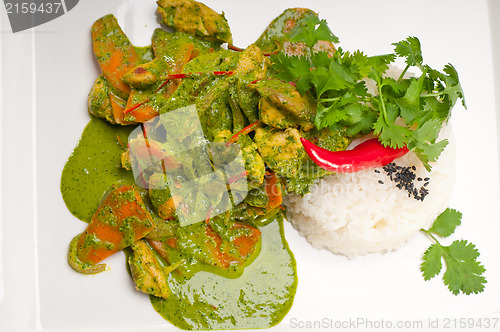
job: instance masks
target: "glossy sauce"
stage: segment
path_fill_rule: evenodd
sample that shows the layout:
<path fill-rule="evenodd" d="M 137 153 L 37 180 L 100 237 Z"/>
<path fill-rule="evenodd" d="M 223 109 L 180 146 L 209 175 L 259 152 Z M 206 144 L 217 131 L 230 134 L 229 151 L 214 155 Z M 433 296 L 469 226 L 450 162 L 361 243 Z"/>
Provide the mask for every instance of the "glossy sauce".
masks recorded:
<path fill-rule="evenodd" d="M 254 221 L 262 233 L 260 252 L 253 262 L 245 268 L 241 276 L 230 273 L 225 274 L 193 266 L 193 274 L 189 279 L 174 272 L 168 275 L 168 283 L 172 294 L 166 299 L 150 296 L 154 308 L 167 320 L 177 327 L 184 329 L 221 329 L 264 328 L 272 326 L 280 322 L 292 306 L 297 284 L 295 260 L 284 237 L 283 230 L 283 220 L 280 213 L 266 220 L 262 219 Z M 121 168 L 121 154 L 124 150 L 118 141 L 127 142 L 127 136 L 133 128 L 109 125 L 103 120 L 93 117 L 86 127 L 77 146 L 65 165 L 61 180 L 61 190 L 68 209 L 78 218 L 88 222 L 113 185 L 122 185 L 135 183 L 131 172 Z"/>
<path fill-rule="evenodd" d="M 295 271 L 295 260 L 284 237 L 283 230 L 283 219 L 278 213 L 275 219 L 267 225 L 259 228 L 262 232 L 262 246 L 260 254 L 250 266 L 246 267 L 242 276 L 234 279 L 229 279 L 222 276 L 203 271 L 196 273 L 192 278 L 185 280 L 176 277 L 175 272 L 169 275 L 168 283 L 172 293 L 168 299 L 151 296 L 153 307 L 167 320 L 176 326 L 185 329 L 195 330 L 218 329 L 239 329 L 262 328 L 273 326 L 282 320 L 292 305 L 297 285 L 297 277 Z"/>
<path fill-rule="evenodd" d="M 78 144 L 69 158 L 63 170 L 61 180 L 61 192 L 67 207 L 73 215 L 83 221 L 88 222 L 97 209 L 107 192 L 112 189 L 113 185 L 134 184 L 133 173 L 121 168 L 121 155 L 124 150 L 118 140 L 126 144 L 129 134 L 133 127 L 114 126 L 101 119 L 93 117 L 85 128 Z"/>

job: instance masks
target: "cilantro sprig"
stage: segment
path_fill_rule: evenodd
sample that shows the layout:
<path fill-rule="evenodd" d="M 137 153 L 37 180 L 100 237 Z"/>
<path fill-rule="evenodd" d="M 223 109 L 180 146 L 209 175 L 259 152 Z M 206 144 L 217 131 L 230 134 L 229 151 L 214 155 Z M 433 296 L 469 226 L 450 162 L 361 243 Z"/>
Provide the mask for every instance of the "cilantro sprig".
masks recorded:
<path fill-rule="evenodd" d="M 440 243 L 437 237 L 445 238 L 450 236 L 461 223 L 462 214 L 455 210 L 447 208 L 443 213 L 439 215 L 429 230 L 420 230 L 430 237 L 435 243 L 430 246 L 425 252 L 423 256 L 423 261 L 420 267 L 425 280 L 430 280 L 439 274 L 443 266 L 442 262 L 444 261 L 446 269 L 443 275 L 443 280 L 445 284 L 452 293 L 456 295 L 461 292 L 468 295 L 474 293 L 478 293 L 483 291 L 486 280 L 483 274 L 485 270 L 484 266 L 477 260 L 479 253 L 474 244 L 470 243 L 465 240 L 455 240 L 450 246 L 445 246 Z"/>
<path fill-rule="evenodd" d="M 303 43 L 307 46 L 304 54 L 299 56 L 289 56 L 283 51 L 271 57 L 272 67 L 279 79 L 295 82 L 300 94 L 310 93 L 317 99 L 317 109 L 315 124 L 318 129 L 328 127 L 332 129 L 346 128 L 349 136 L 374 132 L 385 147 L 406 147 L 415 152 L 427 170 L 431 169 L 430 162 L 436 161 L 447 144 L 446 140 L 436 141 L 442 125 L 449 119 L 453 107 L 460 98 L 465 108 L 464 94 L 461 87 L 457 72 L 451 64 L 447 64 L 441 72 L 423 63 L 423 59 L 420 42 L 415 36 L 393 44 L 395 53 L 385 55 L 369 56 L 360 51 L 348 52 L 339 48 L 332 54 L 328 54 L 324 51 L 316 51 L 314 46 L 321 41 L 337 43 L 338 39 L 330 30 L 325 21 L 312 14 L 301 19 L 288 35 L 290 41 Z M 406 66 L 397 79 L 389 77 L 386 73 L 390 66 L 399 58 L 404 59 Z M 375 81 L 376 92 L 372 94 L 367 91 L 366 78 Z M 421 72 L 420 76 L 405 78 L 405 74 L 411 69 Z"/>

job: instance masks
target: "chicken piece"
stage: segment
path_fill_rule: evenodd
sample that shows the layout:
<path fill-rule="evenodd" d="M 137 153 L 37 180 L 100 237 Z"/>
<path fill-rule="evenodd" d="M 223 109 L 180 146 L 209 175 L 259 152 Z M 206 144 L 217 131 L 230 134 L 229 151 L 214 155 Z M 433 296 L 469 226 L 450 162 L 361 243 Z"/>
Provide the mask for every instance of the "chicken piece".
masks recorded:
<path fill-rule="evenodd" d="M 162 22 L 171 28 L 177 31 L 182 31 L 201 38 L 232 44 L 232 36 L 226 19 L 223 14 L 219 14 L 212 9 L 202 3 L 192 0 L 157 0 L 158 10 L 162 18 Z"/>
<path fill-rule="evenodd" d="M 284 116 L 300 125 L 302 129 L 307 131 L 314 127 L 314 118 L 316 114 L 316 104 L 309 95 L 301 96 L 294 86 L 276 79 L 263 79 L 251 85 L 257 90 L 261 97 L 265 99 L 269 105 L 264 104 L 261 111 L 264 115 L 263 122 L 268 121 L 267 125 L 275 126 L 279 128 L 278 124 L 282 125 Z M 273 110 L 270 106 L 277 109 Z"/>
<path fill-rule="evenodd" d="M 144 90 L 150 88 L 153 84 L 157 83 L 161 76 L 167 75 L 169 71 L 169 67 L 168 63 L 164 60 L 160 58 L 156 58 L 151 61 L 147 63 L 138 65 L 130 70 L 125 74 L 123 78 L 124 82 L 132 87 L 140 90 Z"/>
<path fill-rule="evenodd" d="M 126 99 L 130 92 L 130 88 L 123 80 L 124 74 L 137 65 L 140 64 L 141 60 L 133 46 L 118 24 L 116 19 L 113 15 L 109 14 L 97 20 L 92 27 L 92 31 L 93 51 L 100 66 L 104 77 L 109 84 L 112 92 L 119 98 Z"/>
<path fill-rule="evenodd" d="M 151 295 L 163 298 L 168 298 L 170 291 L 167 281 L 167 275 L 175 268 L 174 266 L 162 267 L 153 251 L 144 240 L 140 240 L 131 245 L 132 252 L 128 259 L 131 275 L 136 285 L 136 289 Z"/>
<path fill-rule="evenodd" d="M 235 72 L 238 78 L 236 85 L 236 95 L 239 106 L 248 119 L 251 124 L 258 119 L 258 110 L 259 96 L 257 92 L 248 86 L 250 82 L 264 78 L 269 66 L 269 59 L 263 55 L 259 47 L 254 44 L 252 44 L 240 54 L 239 60 Z"/>
<path fill-rule="evenodd" d="M 292 177 L 296 175 L 300 165 L 299 161 L 303 159 L 305 155 L 305 151 L 300 141 L 301 136 L 299 132 L 296 128 L 288 128 L 285 130 L 274 130 L 268 127 L 264 128 L 261 127 L 256 129 L 255 140 L 259 153 L 262 157 L 267 165 L 280 176 L 285 177 Z"/>
<path fill-rule="evenodd" d="M 154 223 L 151 216 L 147 210 L 137 189 L 133 185 L 128 185 L 116 189 L 111 192 L 98 209 L 92 218 L 89 224 L 83 233 L 77 235 L 71 242 L 69 252 L 68 260 L 71 266 L 78 272 L 89 274 L 102 272 L 105 268 L 105 264 L 98 264 L 107 257 L 129 246 L 136 241 L 143 237 L 154 228 Z"/>
<path fill-rule="evenodd" d="M 289 127 L 293 127 L 297 126 L 297 123 L 290 119 L 288 117 L 275 107 L 271 105 L 269 101 L 262 97 L 259 101 L 259 117 L 261 121 L 269 126 L 280 129 L 285 129 Z"/>
<path fill-rule="evenodd" d="M 257 146 L 253 140 L 247 135 L 239 135 L 235 143 L 239 146 L 245 164 L 244 167 L 247 173 L 246 176 L 248 185 L 248 189 L 256 188 L 263 184 L 265 172 L 265 164 L 263 158 L 259 154 L 257 150 Z M 231 132 L 227 130 L 219 132 L 215 139 L 215 142 L 228 142 L 232 136 Z M 232 151 L 225 147 L 226 153 L 230 153 Z M 224 156 L 222 151 L 218 155 Z"/>
<path fill-rule="evenodd" d="M 113 116 L 113 111 L 110 100 L 109 95 L 109 87 L 102 74 L 95 81 L 89 94 L 88 101 L 88 108 L 90 113 L 98 117 L 103 118 L 112 123 L 116 123 Z"/>

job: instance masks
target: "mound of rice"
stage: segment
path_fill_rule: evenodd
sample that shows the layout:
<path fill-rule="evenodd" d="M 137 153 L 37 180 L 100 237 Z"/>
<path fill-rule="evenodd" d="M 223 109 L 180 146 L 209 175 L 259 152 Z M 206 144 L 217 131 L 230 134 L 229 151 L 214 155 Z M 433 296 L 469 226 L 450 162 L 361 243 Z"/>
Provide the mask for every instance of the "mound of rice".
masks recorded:
<path fill-rule="evenodd" d="M 447 138 L 449 143 L 437 162 L 433 163 L 431 175 L 426 171 L 417 157 L 411 152 L 394 162 L 400 166 L 416 166 L 415 187 L 420 188 L 425 183 L 424 179 L 429 178 L 426 188 L 429 192 L 423 201 L 408 196 L 408 191 L 398 189 L 396 185 L 382 168 L 372 169 L 349 174 L 337 174 L 326 177 L 313 185 L 311 193 L 304 195 L 287 195 L 285 203 L 288 211 L 288 219 L 299 232 L 314 247 L 319 249 L 323 248 L 350 258 L 371 253 L 381 253 L 397 249 L 411 238 L 422 228 L 429 228 L 437 216 L 447 208 L 455 180 L 455 144 L 451 128 L 448 126 L 441 131 L 439 140 Z M 419 177 L 423 181 L 417 181 Z"/>

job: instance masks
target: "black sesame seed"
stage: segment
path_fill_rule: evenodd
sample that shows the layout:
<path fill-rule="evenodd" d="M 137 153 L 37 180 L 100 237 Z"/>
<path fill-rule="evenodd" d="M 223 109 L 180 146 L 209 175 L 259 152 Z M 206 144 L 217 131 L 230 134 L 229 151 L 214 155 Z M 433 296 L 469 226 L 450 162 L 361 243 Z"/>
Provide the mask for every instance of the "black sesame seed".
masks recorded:
<path fill-rule="evenodd" d="M 376 173 L 380 173 L 380 171 L 376 169 L 375 172 Z"/>
<path fill-rule="evenodd" d="M 425 197 L 430 192 L 425 188 L 429 183 L 430 178 L 423 179 L 420 177 L 417 178 L 415 173 L 416 169 L 416 166 L 411 166 L 405 167 L 397 165 L 393 162 L 383 166 L 383 169 L 391 181 L 395 183 L 396 188 L 407 191 L 408 197 L 412 197 L 417 200 L 423 201 Z M 426 181 L 422 187 L 417 188 L 414 182 L 416 178 L 417 181 Z M 381 184 L 383 184 L 382 180 L 377 181 Z M 380 173 L 377 169 L 375 172 Z"/>

